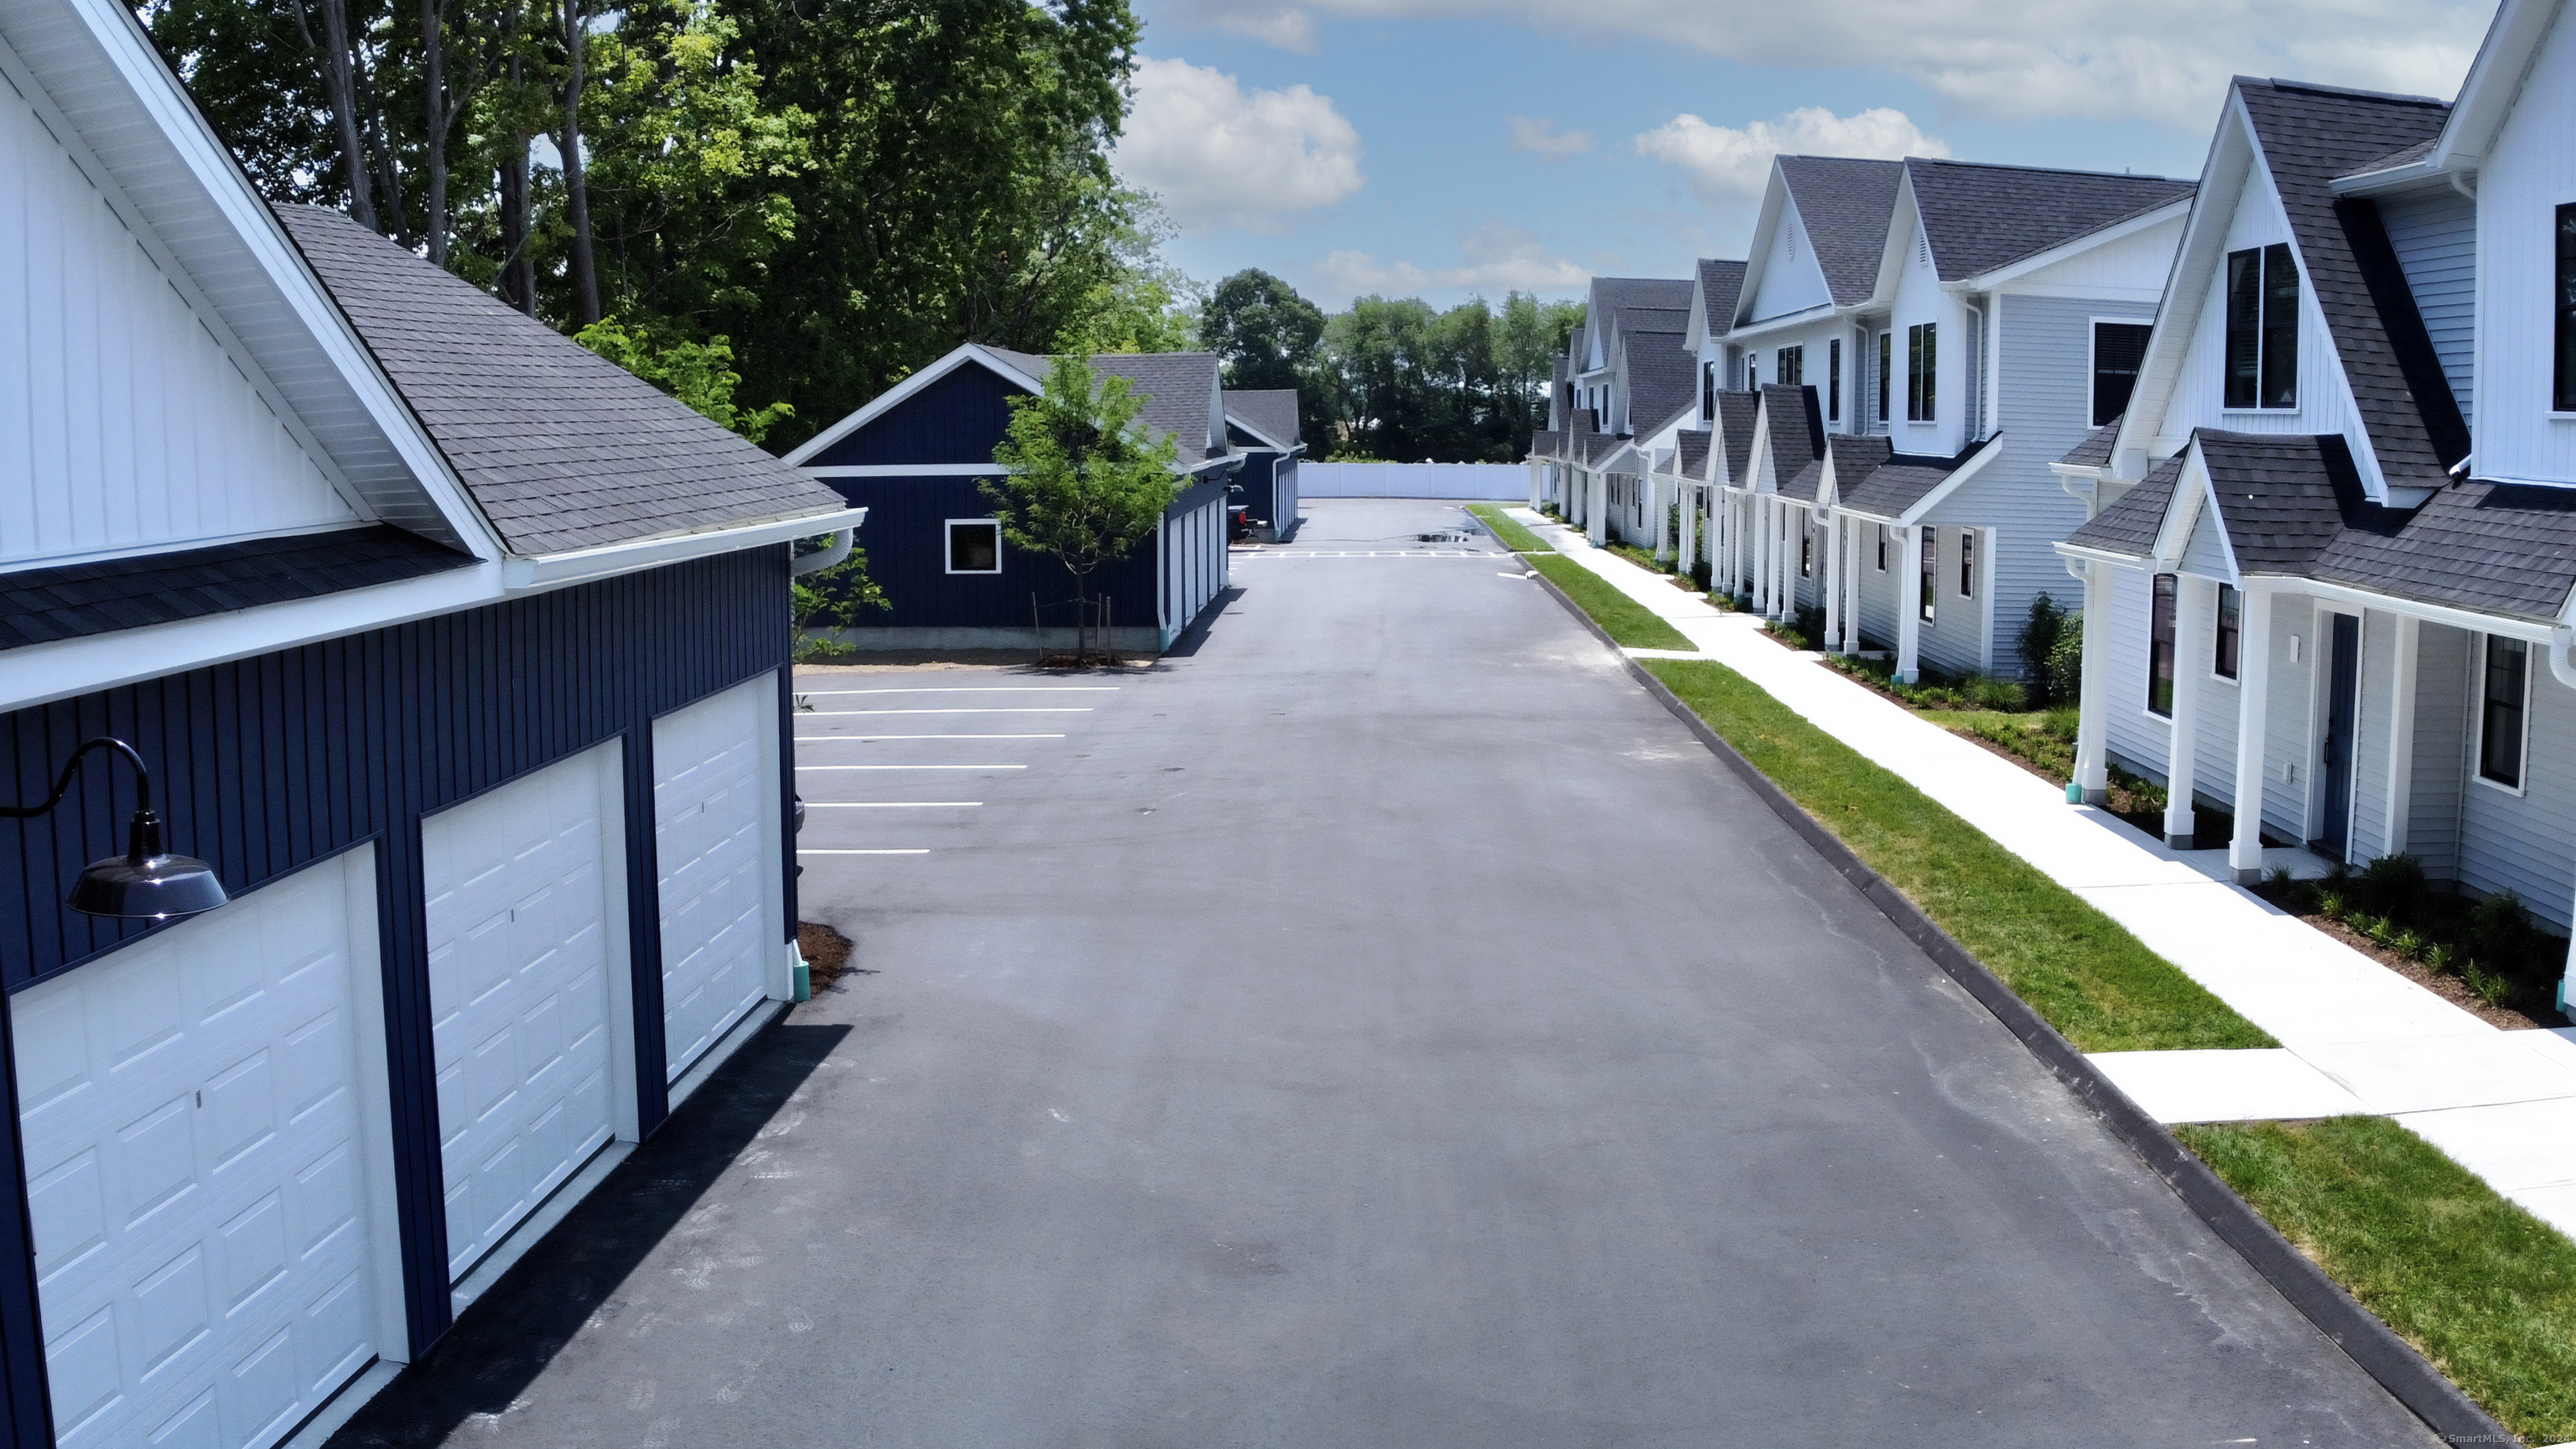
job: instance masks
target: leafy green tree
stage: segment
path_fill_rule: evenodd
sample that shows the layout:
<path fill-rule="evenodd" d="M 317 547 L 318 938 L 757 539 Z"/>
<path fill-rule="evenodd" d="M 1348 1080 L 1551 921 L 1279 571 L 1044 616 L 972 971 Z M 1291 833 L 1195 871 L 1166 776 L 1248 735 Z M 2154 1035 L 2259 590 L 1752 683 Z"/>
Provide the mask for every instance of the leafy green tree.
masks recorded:
<path fill-rule="evenodd" d="M 577 342 L 669 393 L 688 406 L 753 443 L 758 443 L 770 428 L 793 414 L 790 405 L 778 401 L 756 409 L 736 405 L 733 397 L 741 378 L 732 369 L 730 339 L 720 334 L 703 343 L 680 341 L 658 343 L 649 331 L 640 326 L 631 328 L 612 319 L 593 324 L 576 335 Z"/>
<path fill-rule="evenodd" d="M 1202 345 L 1220 356 L 1226 387 L 1242 389 L 1284 389 L 1301 387 L 1308 380 L 1325 328 L 1324 312 L 1283 280 L 1265 271 L 1247 268 L 1222 280 L 1211 293 L 1201 324 Z"/>
<path fill-rule="evenodd" d="M 994 462 L 1007 471 L 1000 482 L 981 486 L 1012 545 L 1057 559 L 1073 578 L 1077 611 L 1077 655 L 1088 655 L 1089 576 L 1103 565 L 1123 558 L 1159 525 L 1176 492 L 1177 440 L 1168 434 L 1155 438 L 1137 423 L 1146 400 L 1125 377 L 1095 374 L 1086 352 L 1055 355 L 1040 394 L 1010 398 L 1011 416 L 1005 440 L 995 448 Z"/>
<path fill-rule="evenodd" d="M 881 587 L 869 577 L 865 552 L 855 548 L 844 561 L 791 579 L 791 657 L 799 662 L 823 662 L 855 653 L 855 646 L 824 633 L 854 627 L 867 610 L 892 607 Z"/>

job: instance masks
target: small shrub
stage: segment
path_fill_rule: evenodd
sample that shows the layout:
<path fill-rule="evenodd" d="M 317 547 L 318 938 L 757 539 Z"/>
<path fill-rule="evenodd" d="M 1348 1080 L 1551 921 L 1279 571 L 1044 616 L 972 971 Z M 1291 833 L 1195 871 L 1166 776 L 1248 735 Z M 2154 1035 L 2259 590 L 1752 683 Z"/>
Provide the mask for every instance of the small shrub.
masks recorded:
<path fill-rule="evenodd" d="M 2423 959 L 2429 968 L 2440 974 L 2452 974 L 2461 967 L 2461 958 L 2458 949 L 2449 943 L 2437 943 L 2430 947 Z"/>
<path fill-rule="evenodd" d="M 2047 699 L 2058 706 L 2080 704 L 2083 648 L 2080 614 L 2069 614 L 2065 622 L 2061 636 L 2049 653 L 2044 672 L 2047 683 Z"/>
<path fill-rule="evenodd" d="M 2462 978 L 2476 996 L 2489 1005 L 2502 1006 L 2512 997 L 2513 989 L 2511 981 L 2503 975 L 2484 971 L 2474 959 L 2463 968 Z"/>
<path fill-rule="evenodd" d="M 2342 893 L 2327 889 L 2319 894 L 2316 905 L 2317 913 L 2329 921 L 2342 921 L 2346 916 L 2347 903 Z"/>
<path fill-rule="evenodd" d="M 2386 944 L 2393 950 L 2411 960 L 2421 958 L 2426 948 L 2425 939 L 2421 933 L 2411 928 L 2404 928 L 2394 931 L 2386 940 Z"/>
<path fill-rule="evenodd" d="M 2049 709 L 2042 723 L 2043 732 L 2052 738 L 2071 745 L 2076 741 L 2080 728 L 2080 709 L 2069 706 L 2059 706 Z"/>
<path fill-rule="evenodd" d="M 2487 959 L 2516 960 L 2526 953 L 2531 929 L 2528 914 L 2516 894 L 2509 890 L 2482 898 L 2471 911 L 2471 937 L 2474 950 Z"/>
<path fill-rule="evenodd" d="M 2027 694 L 2023 685 L 2014 681 L 1982 677 L 1972 677 L 1964 683 L 1963 692 L 1970 703 L 1979 708 L 2003 711 L 2018 711 L 2026 708 Z"/>
<path fill-rule="evenodd" d="M 2262 880 L 2266 886 L 2278 888 L 2288 888 L 2293 882 L 2292 872 L 2287 867 L 2276 867 L 2265 870 Z"/>
<path fill-rule="evenodd" d="M 2032 600 L 2026 619 L 2017 636 L 2017 652 L 2032 683 L 2033 702 L 2039 704 L 2058 702 L 2049 674 L 2051 660 L 2065 637 L 2070 615 L 2044 590 Z"/>
<path fill-rule="evenodd" d="M 2420 908 L 2426 888 L 2426 874 L 2421 860 L 2409 855 L 2397 854 L 2376 858 L 2362 871 L 2362 880 L 2377 909 L 2393 914 L 2412 915 Z"/>
<path fill-rule="evenodd" d="M 1711 591 L 1712 566 L 1709 560 L 1704 557 L 1695 561 L 1690 572 L 1690 576 L 1696 588 L 1703 593 Z"/>

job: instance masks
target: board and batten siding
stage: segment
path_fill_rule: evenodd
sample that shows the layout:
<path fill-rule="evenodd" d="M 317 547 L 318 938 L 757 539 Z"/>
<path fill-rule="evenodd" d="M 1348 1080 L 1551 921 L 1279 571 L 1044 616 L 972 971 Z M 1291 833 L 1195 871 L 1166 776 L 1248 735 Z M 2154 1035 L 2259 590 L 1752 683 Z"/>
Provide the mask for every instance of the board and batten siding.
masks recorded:
<path fill-rule="evenodd" d="M 0 77 L 0 564 L 66 558 L 348 523 L 358 517 L 19 93 Z"/>
<path fill-rule="evenodd" d="M 1008 398 L 1025 393 L 983 365 L 969 359 L 803 463 L 809 468 L 865 466 L 991 464 L 995 445 L 1005 437 L 1010 417 Z"/>
<path fill-rule="evenodd" d="M 2377 200 L 2378 212 L 2465 422 L 2475 426 L 2473 403 L 2477 260 L 2476 203 L 2446 185 Z"/>
<path fill-rule="evenodd" d="M 2423 861 L 2428 875 L 2435 880 L 2457 881 L 2460 867 L 2461 794 L 2467 784 L 2470 633 L 2430 622 L 2418 625 L 2414 734 L 2407 851 Z"/>
<path fill-rule="evenodd" d="M 415 1352 L 436 1339 L 451 1322 L 428 971 L 421 817 L 613 739 L 623 739 L 628 918 L 642 1128 L 649 1133 L 666 1116 L 650 720 L 766 672 L 778 676 L 782 759 L 789 762 L 787 548 L 779 545 L 701 559 L 186 672 L 0 715 L 14 798 L 41 798 L 78 742 L 104 733 L 131 741 L 149 765 L 172 850 L 206 858 L 236 895 L 364 841 L 374 841 L 408 1317 Z M 0 983 L 17 992 L 148 933 L 134 924 L 77 915 L 62 902 L 85 862 L 120 851 L 135 789 L 131 771 L 90 766 L 52 815 L 0 826 Z M 783 919 L 795 920 L 792 838 L 781 828 Z M 33 1292 L 21 1274 L 0 1274 L 0 1323 L 15 1324 L 13 1295 Z M 16 1131 L 15 1106 L 0 1114 L 0 1130 Z"/>
<path fill-rule="evenodd" d="M 2480 160 L 2478 179 L 2478 407 L 2475 458 L 2479 476 L 2537 482 L 2576 481 L 2576 421 L 2551 412 L 2555 208 L 2576 198 L 2576 87 L 2557 80 L 2522 87 L 2492 145 Z M 2552 24 L 2529 66 L 2534 77 L 2562 78 L 2576 73 L 2576 25 L 2563 16 Z"/>

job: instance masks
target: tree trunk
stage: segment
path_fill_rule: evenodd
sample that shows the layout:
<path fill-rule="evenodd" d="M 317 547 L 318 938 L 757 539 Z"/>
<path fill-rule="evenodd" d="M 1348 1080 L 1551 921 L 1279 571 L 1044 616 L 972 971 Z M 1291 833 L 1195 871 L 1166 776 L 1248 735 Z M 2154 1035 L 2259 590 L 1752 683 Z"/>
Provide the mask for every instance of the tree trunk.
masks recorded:
<path fill-rule="evenodd" d="M 570 257 L 577 325 L 586 326 L 602 318 L 584 163 L 581 151 L 581 102 L 585 82 L 586 20 L 582 0 L 565 0 L 559 13 L 568 62 L 567 77 L 561 100 L 562 122 L 558 140 L 566 189 L 567 219 L 571 232 Z"/>
<path fill-rule="evenodd" d="M 434 266 L 446 267 L 448 247 L 447 190 L 449 178 L 446 146 L 451 118 L 448 112 L 444 63 L 445 53 L 442 0 L 421 0 L 420 11 L 424 64 L 425 169 L 426 173 L 425 224 L 427 260 Z"/>
<path fill-rule="evenodd" d="M 501 298 L 530 317 L 537 315 L 533 259 L 528 255 L 531 227 L 529 208 L 529 137 L 514 134 L 502 160 L 499 179 L 500 223 L 505 254 L 499 280 Z"/>
<path fill-rule="evenodd" d="M 345 0 L 320 0 L 326 53 L 324 71 L 335 130 L 342 150 L 352 218 L 373 231 L 383 232 L 373 201 L 365 156 L 360 137 Z"/>

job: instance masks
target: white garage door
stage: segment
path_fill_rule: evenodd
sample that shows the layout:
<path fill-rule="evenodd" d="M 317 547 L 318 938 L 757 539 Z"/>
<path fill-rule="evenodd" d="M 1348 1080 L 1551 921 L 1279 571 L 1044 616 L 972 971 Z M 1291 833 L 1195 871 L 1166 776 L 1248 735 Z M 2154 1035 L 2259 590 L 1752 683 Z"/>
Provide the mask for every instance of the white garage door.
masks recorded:
<path fill-rule="evenodd" d="M 623 852 L 617 841 L 619 747 L 612 742 L 425 819 L 423 845 L 438 1102 L 451 1277 L 459 1279 L 612 1137 L 611 963 L 619 959 L 611 907 L 620 896 Z"/>
<path fill-rule="evenodd" d="M 399 1280 L 384 1219 L 391 1144 L 382 1106 L 382 1050 L 371 851 L 362 849 L 310 867 L 209 914 L 28 990 L 15 999 L 13 1036 L 49 1374 L 58 1439 L 62 1445 L 265 1446 L 282 1438 L 399 1335 Z"/>
<path fill-rule="evenodd" d="M 674 1080 L 770 992 L 768 965 L 780 954 L 785 932 L 773 902 L 779 888 L 776 680 L 764 675 L 654 721 L 655 799 L 667 1073 Z"/>

